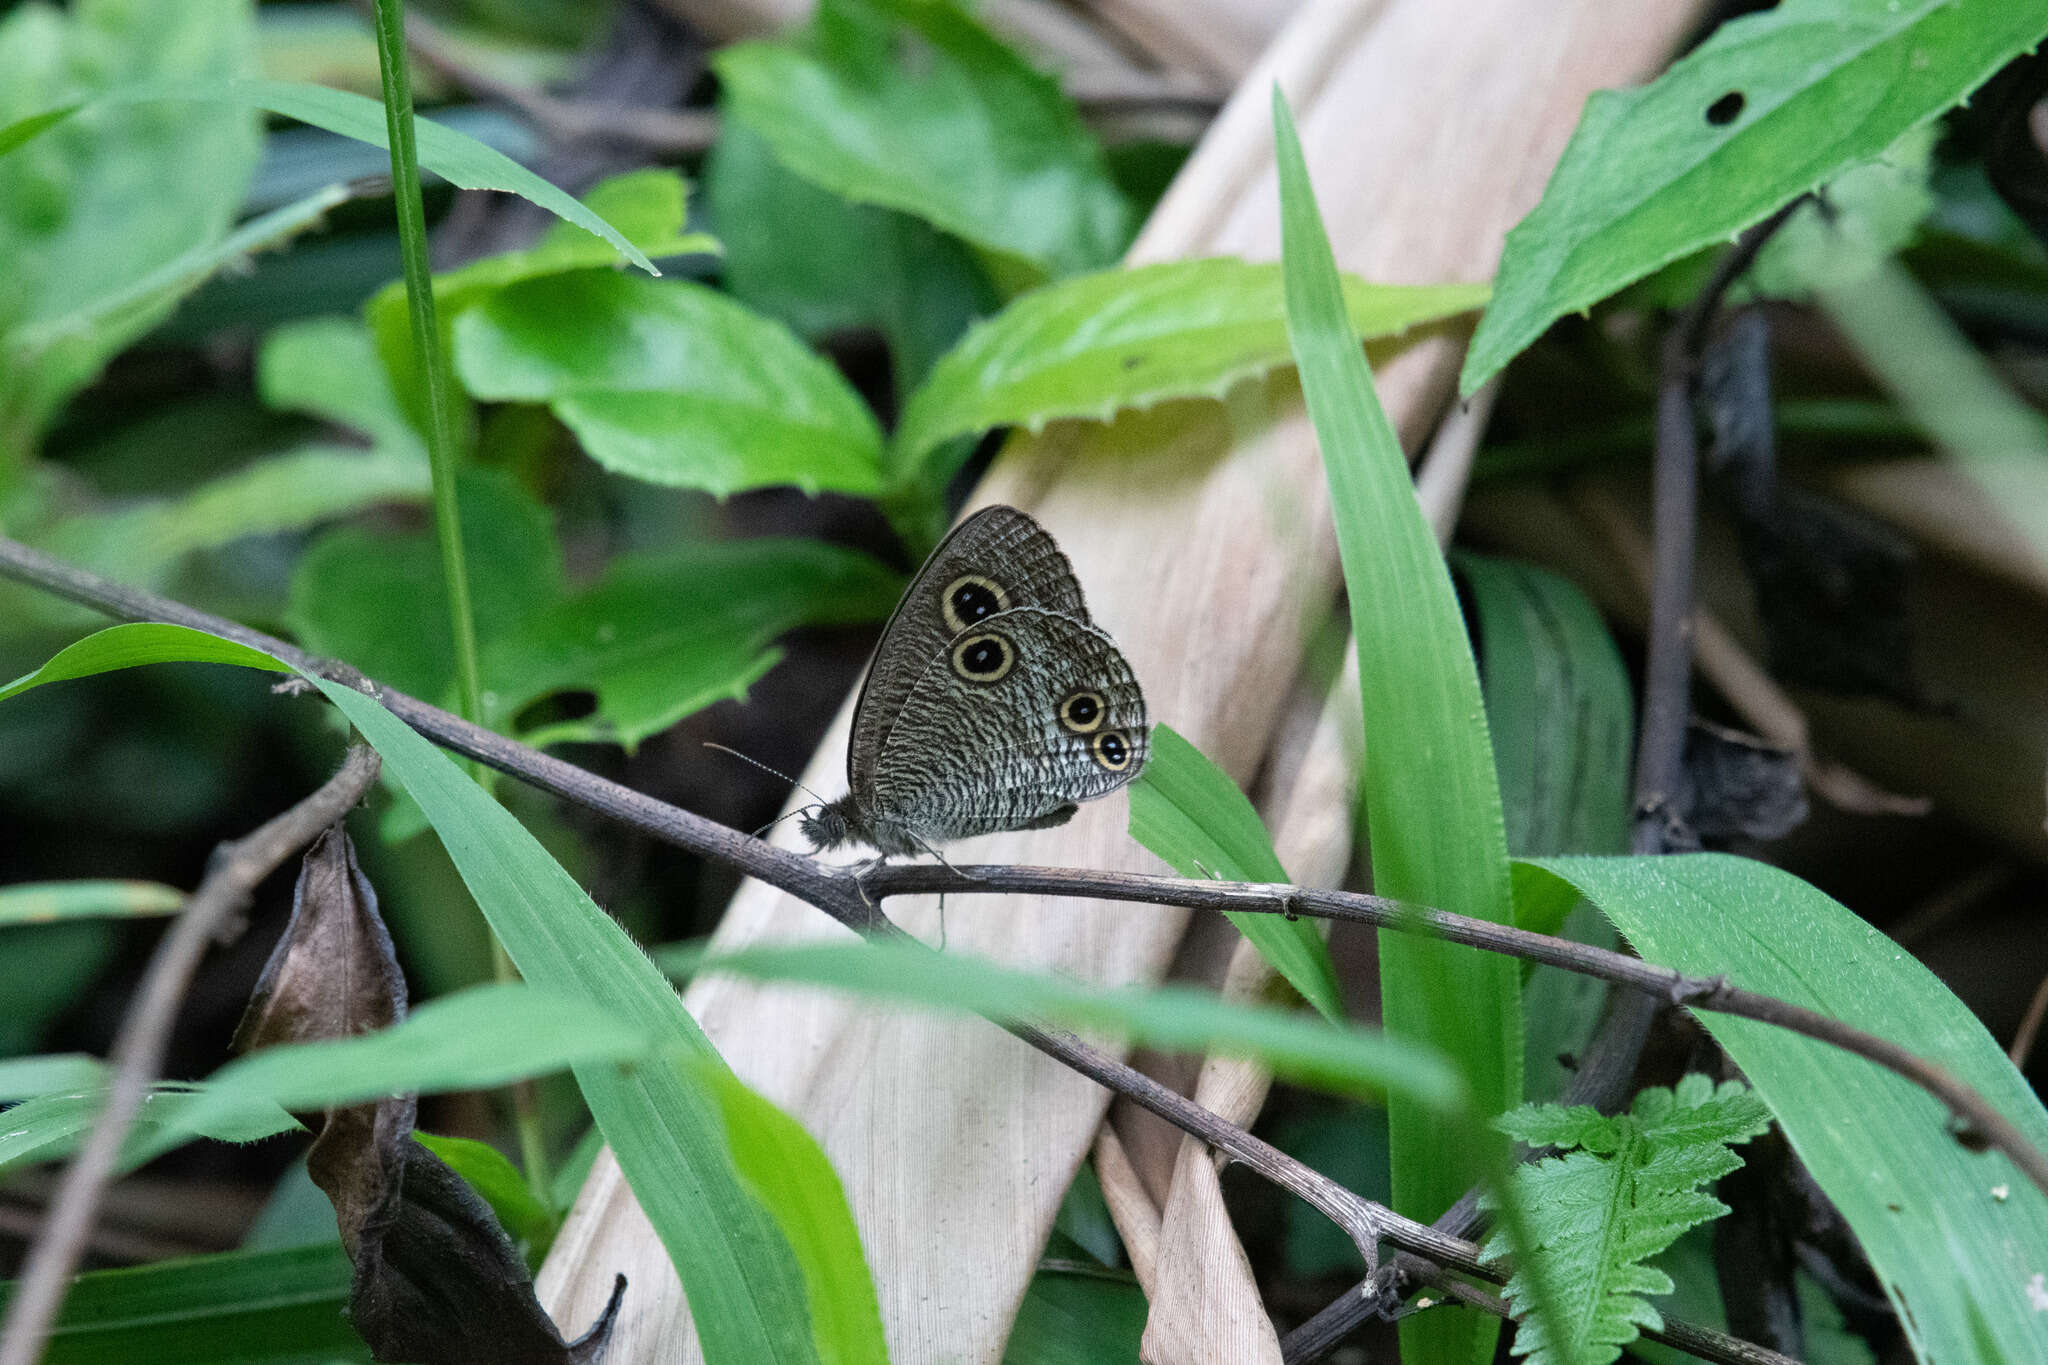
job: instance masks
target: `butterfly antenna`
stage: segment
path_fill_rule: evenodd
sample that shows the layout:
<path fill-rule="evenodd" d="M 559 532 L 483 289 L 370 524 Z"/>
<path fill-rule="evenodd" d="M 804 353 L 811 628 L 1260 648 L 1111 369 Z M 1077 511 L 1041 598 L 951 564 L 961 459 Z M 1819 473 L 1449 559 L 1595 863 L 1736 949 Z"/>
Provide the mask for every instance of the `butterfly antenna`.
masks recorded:
<path fill-rule="evenodd" d="M 737 750 L 716 742 L 703 741 L 703 747 L 722 751 L 765 772 L 777 777 L 808 794 L 821 806 L 829 803 L 812 789 L 788 775 Z"/>
<path fill-rule="evenodd" d="M 789 811 L 766 824 L 752 833 L 752 838 L 759 839 L 785 821 L 820 809 L 817 804 L 802 807 Z"/>

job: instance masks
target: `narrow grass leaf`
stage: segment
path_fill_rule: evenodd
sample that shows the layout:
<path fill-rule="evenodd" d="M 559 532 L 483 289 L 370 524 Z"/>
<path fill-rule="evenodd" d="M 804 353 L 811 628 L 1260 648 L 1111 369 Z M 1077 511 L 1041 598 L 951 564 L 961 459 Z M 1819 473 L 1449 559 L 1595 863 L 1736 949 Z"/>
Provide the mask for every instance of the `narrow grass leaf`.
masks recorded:
<path fill-rule="evenodd" d="M 9 1103 L 58 1093 L 87 1091 L 101 1086 L 105 1080 L 105 1065 L 98 1059 L 82 1053 L 35 1055 L 0 1059 L 0 1103 Z"/>
<path fill-rule="evenodd" d="M 1730 20 L 1646 87 L 1592 95 L 1537 207 L 1508 235 L 1493 300 L 1473 340 L 1460 381 L 1463 393 L 1474 392 L 1561 315 L 1584 309 L 1673 260 L 1730 239 L 1795 196 L 1884 151 L 1901 135 L 1939 115 L 2048 33 L 2048 18 L 2037 5 L 1999 0 L 1787 0 L 1771 9 Z"/>
<path fill-rule="evenodd" d="M 1365 734 L 1364 791 L 1376 892 L 1505 924 L 1513 915 L 1501 806 L 1479 681 L 1448 570 L 1418 507 L 1399 440 L 1378 401 L 1360 343 L 1345 311 L 1336 267 L 1286 104 L 1276 88 L 1274 102 L 1288 330 L 1309 412 L 1323 452 L 1358 654 Z M 1379 935 L 1384 1019 L 1390 1035 L 1441 1049 L 1462 1070 L 1478 1108 L 1495 1115 L 1522 1099 L 1519 967 L 1512 961 L 1389 930 Z M 1391 1097 L 1389 1107 L 1395 1207 L 1410 1216 L 1431 1220 L 1459 1197 L 1473 1168 L 1490 1169 L 1505 1157 L 1505 1141 L 1476 1160 L 1466 1152 L 1482 1139 L 1449 1116 Z M 1431 1313 L 1402 1321 L 1403 1357 L 1416 1362 L 1471 1362 L 1490 1356 L 1498 1321 L 1475 1314 Z"/>
<path fill-rule="evenodd" d="M 707 958 L 696 945 L 664 951 L 659 960 L 672 973 L 716 972 L 824 986 L 925 1008 L 987 1014 L 1006 1019 L 1048 1018 L 1073 1027 L 1111 1031 L 1160 1049 L 1195 1052 L 1213 1051 L 1254 1058 L 1288 1079 L 1355 1096 L 1399 1096 L 1412 1104 L 1443 1114 L 1463 1113 L 1464 1086 L 1453 1068 L 1434 1049 L 1355 1027 L 1336 1027 L 1295 1012 L 1228 1002 L 1212 994 L 1183 987 L 1109 988 L 1013 968 L 951 952 L 942 955 L 915 943 L 848 943 L 753 949 Z"/>
<path fill-rule="evenodd" d="M 173 887 L 154 882 L 125 880 L 77 880 L 17 884 L 0 888 L 0 926 L 25 925 L 80 918 L 119 918 L 164 915 L 176 912 L 184 903 L 185 893 Z"/>
<path fill-rule="evenodd" d="M 1944 1106 L 1909 1081 L 1832 1046 L 1754 1021 L 1701 1010 L 1698 1016 L 1772 1110 L 1797 1154 L 1856 1234 L 1919 1359 L 1935 1363 L 2039 1359 L 2044 1317 L 2024 1288 L 2048 1266 L 2048 1198 L 1997 1153 L 1970 1152 L 1949 1133 Z M 1530 864 L 1566 881 L 1600 907 L 1644 957 L 1696 976 L 1724 976 L 1738 986 L 1801 1004 L 1911 1048 L 1980 1091 L 2039 1148 L 2048 1149 L 2048 1113 L 1980 1021 L 1923 965 L 1837 902 L 1786 872 L 1755 861 L 1713 854 L 1652 858 L 1561 858 Z"/>
<path fill-rule="evenodd" d="M 186 102 L 264 110 L 389 150 L 383 104 L 358 94 L 305 83 L 246 79 L 204 84 L 180 82 L 147 83 L 110 91 L 96 98 L 37 113 L 0 128 L 0 156 L 73 116 L 100 107 L 157 102 Z M 650 274 L 659 273 L 641 250 L 574 197 L 480 141 L 423 118 L 417 121 L 418 163 L 459 188 L 511 192 L 609 242 L 627 260 Z"/>
<path fill-rule="evenodd" d="M 822 1365 L 886 1365 L 888 1356 L 878 1301 L 858 1233 L 842 1185 L 825 1152 L 794 1118 L 748 1087 L 721 1064 L 692 1063 L 696 1081 L 716 1096 L 726 1125 L 729 1147 L 742 1180 L 778 1223 L 801 1269 L 809 1292 L 813 1339 Z"/>
<path fill-rule="evenodd" d="M 1234 781 L 1187 740 L 1162 723 L 1152 730 L 1150 759 L 1130 793 L 1130 834 L 1185 877 L 1276 883 L 1289 882 L 1256 811 Z M 1294 989 L 1331 1023 L 1341 1022 L 1344 1014 L 1334 966 L 1317 923 L 1299 918 L 1225 911 L 1230 920 Z"/>
<path fill-rule="evenodd" d="M 655 1230 L 667 1248 L 690 1297 L 699 1341 L 711 1365 L 815 1361 L 800 1270 L 774 1222 L 742 1185 L 732 1163 L 716 1102 L 672 1066 L 619 1067 L 604 1063 L 576 1067 L 578 1084 Z M 585 999 L 646 1030 L 655 1047 L 715 1058 L 716 1052 L 652 963 L 523 827 L 449 759 L 371 698 L 337 683 L 309 678 L 381 754 L 387 775 L 404 786 L 432 821 L 459 872 L 528 983 Z M 41 669 L 0 690 L 0 700 L 39 684 L 145 663 L 196 659 L 283 670 L 268 654 L 183 627 L 129 624 L 104 630 L 62 651 Z"/>
<path fill-rule="evenodd" d="M 240 1251 L 161 1262 L 137 1268 L 84 1273 L 74 1281 L 41 1361 L 45 1365 L 242 1365 L 306 1365 L 310 1362 L 369 1361 L 370 1352 L 346 1322 L 352 1267 L 338 1243 L 269 1251 Z M 13 1291 L 12 1282 L 0 1285 L 0 1313 Z"/>

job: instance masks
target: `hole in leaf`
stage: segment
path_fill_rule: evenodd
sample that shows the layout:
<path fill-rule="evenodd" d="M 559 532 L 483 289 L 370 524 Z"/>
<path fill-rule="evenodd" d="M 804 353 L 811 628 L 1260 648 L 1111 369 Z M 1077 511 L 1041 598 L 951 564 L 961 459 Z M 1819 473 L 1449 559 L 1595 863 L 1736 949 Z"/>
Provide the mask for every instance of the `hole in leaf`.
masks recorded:
<path fill-rule="evenodd" d="M 1746 103 L 1745 95 L 1738 91 L 1731 91 L 1714 100 L 1705 111 L 1705 118 L 1709 124 L 1719 127 L 1731 124 L 1741 115 Z"/>

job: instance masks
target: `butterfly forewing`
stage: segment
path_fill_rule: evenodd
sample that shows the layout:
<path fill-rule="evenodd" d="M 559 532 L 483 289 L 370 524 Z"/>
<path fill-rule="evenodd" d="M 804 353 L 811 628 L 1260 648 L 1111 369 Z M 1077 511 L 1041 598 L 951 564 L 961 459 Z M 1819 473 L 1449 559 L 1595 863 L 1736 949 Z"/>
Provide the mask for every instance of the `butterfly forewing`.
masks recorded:
<path fill-rule="evenodd" d="M 875 755 L 872 807 L 881 818 L 930 842 L 1030 826 L 1065 806 L 1102 796 L 1136 777 L 1148 754 L 1148 719 L 1141 691 L 1123 655 L 1108 635 L 1072 614 L 1030 607 L 1014 607 L 985 618 L 935 650 L 912 678 Z"/>
<path fill-rule="evenodd" d="M 968 517 L 945 538 L 912 580 L 882 634 L 854 714 L 849 751 L 849 785 L 855 796 L 871 803 L 879 760 L 909 695 L 931 662 L 940 661 L 953 639 L 999 612 L 1026 607 L 1043 608 L 1087 624 L 1090 618 L 1070 564 L 1050 535 L 1025 513 L 999 504 Z"/>

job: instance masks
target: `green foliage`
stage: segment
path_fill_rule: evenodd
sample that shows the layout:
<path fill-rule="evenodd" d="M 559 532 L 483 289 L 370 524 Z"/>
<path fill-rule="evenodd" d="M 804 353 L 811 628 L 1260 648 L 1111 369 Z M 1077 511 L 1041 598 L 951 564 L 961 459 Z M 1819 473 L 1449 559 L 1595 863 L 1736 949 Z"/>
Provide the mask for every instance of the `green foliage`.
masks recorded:
<path fill-rule="evenodd" d="M 1910 1082 L 1825 1044 L 1758 1022 L 1703 1011 L 1699 1017 L 1769 1106 L 1793 1148 L 1854 1231 L 1921 1360 L 1987 1361 L 1979 1334 L 2009 1361 L 2029 1359 L 2039 1338 L 2040 1318 L 2011 1291 L 2048 1263 L 2048 1199 L 2002 1156 L 1970 1152 L 1950 1135 L 1942 1104 Z M 1568 882 L 1600 907 L 1645 958 L 1697 976 L 1725 975 L 1732 984 L 1799 1004 L 1903 1044 L 1989 1098 L 2037 1148 L 2048 1149 L 2048 1113 L 1983 1025 L 1930 971 L 1836 901 L 1787 873 L 1755 861 L 1707 854 L 1652 858 L 1564 858 L 1531 865 Z"/>
<path fill-rule="evenodd" d="M 1898 137 L 1936 117 L 2048 32 L 2040 7 L 2001 0 L 1916 0 L 1879 6 L 1866 0 L 1788 0 L 1770 9 L 1729 21 L 1656 80 L 1638 89 L 1593 94 L 1537 208 L 1509 234 L 1492 302 L 1474 338 L 1461 378 L 1462 391 L 1472 393 L 1562 315 L 1587 307 L 1669 262 L 1731 237 L 1792 198 L 1885 151 Z"/>
<path fill-rule="evenodd" d="M 1376 396 L 1362 349 L 1348 319 L 1336 269 L 1286 103 L 1275 91 L 1274 112 L 1281 199 L 1287 328 L 1328 477 L 1358 656 L 1366 742 L 1363 786 L 1375 890 L 1384 895 L 1504 923 L 1513 917 L 1500 797 L 1477 673 L 1448 570 L 1417 505 L 1403 449 Z M 1520 1100 L 1522 1049 L 1518 969 L 1512 961 L 1400 933 L 1382 932 L 1380 938 L 1383 1016 L 1390 1035 L 1440 1049 L 1454 1059 L 1482 1111 L 1497 1114 Z M 1471 1181 L 1473 1135 L 1443 1115 L 1394 1097 L 1389 1101 L 1395 1207 L 1412 1217 L 1435 1218 Z M 1490 1352 L 1497 1326 L 1480 1316 L 1436 1313 L 1403 1321 L 1403 1356 L 1418 1362 L 1465 1362 Z"/>
<path fill-rule="evenodd" d="M 241 1251 L 169 1261 L 132 1269 L 88 1272 L 75 1279 L 42 1360 L 44 1365 L 128 1365 L 145 1359 L 155 1365 L 304 1365 L 310 1361 L 369 1361 L 368 1349 L 346 1323 L 352 1267 L 338 1243 L 258 1252 Z M 13 1285 L 0 1283 L 0 1309 L 4 1309 Z"/>
<path fill-rule="evenodd" d="M 1109 173 L 1101 151 L 1055 80 L 1034 70 L 951 0 L 825 0 L 809 30 L 793 41 L 744 43 L 722 50 L 713 61 L 723 86 L 725 115 L 767 141 L 787 169 L 849 200 L 910 213 L 1011 262 L 1011 270 L 1028 278 L 1069 274 L 1108 265 L 1122 252 L 1132 228 L 1131 208 Z"/>
<path fill-rule="evenodd" d="M 1508 848 L 1518 855 L 1626 852 L 1634 710 L 1628 672 L 1597 610 L 1571 582 L 1527 564 L 1461 553 L 1453 558 L 1473 612 L 1486 711 L 1499 778 Z M 1523 967 L 1524 1085 L 1529 1098 L 1546 1098 L 1561 1092 L 1571 1077 L 1560 1057 L 1577 1054 L 1596 1026 L 1607 995 L 1606 982 L 1552 966 Z M 1518 926 L 1612 948 L 1616 935 L 1604 919 L 1569 893 L 1536 909 L 1515 881 L 1515 913 Z"/>
<path fill-rule="evenodd" d="M 735 299 L 781 322 L 809 340 L 866 327 L 876 330 L 888 344 L 896 396 L 902 401 L 922 383 L 940 354 L 955 342 L 972 319 L 995 308 L 995 294 L 971 253 L 956 239 L 907 214 L 848 201 L 784 169 L 763 139 L 742 123 L 727 122 L 704 170 L 705 203 L 712 220 L 738 228 L 726 246 L 722 284 Z"/>
<path fill-rule="evenodd" d="M 437 322 L 444 348 L 449 345 L 455 318 L 501 289 L 530 280 L 574 272 L 617 267 L 618 255 L 611 245 L 565 220 L 552 225 L 535 245 L 490 256 L 433 277 Z M 650 168 L 614 176 L 596 185 L 582 200 L 588 210 L 616 228 L 620 236 L 650 259 L 719 250 L 717 240 L 705 234 L 684 232 L 688 201 L 683 179 L 670 170 Z M 423 376 L 414 351 L 404 283 L 395 279 L 369 300 L 363 311 L 378 353 L 415 427 L 425 430 L 426 400 Z"/>
<path fill-rule="evenodd" d="M 583 272 L 534 280 L 500 290 L 455 321 L 458 370 L 468 391 L 478 398 L 549 403 L 591 456 L 610 470 L 656 483 L 728 493 L 776 484 L 870 496 L 882 491 L 882 436 L 866 406 L 834 369 L 785 329 L 706 287 L 683 281 L 654 281 L 606 272 Z"/>
<path fill-rule="evenodd" d="M 1231 778 L 1184 738 L 1163 723 L 1152 728 L 1150 759 L 1130 793 L 1130 835 L 1184 876 L 1281 883 L 1289 881 L 1256 810 Z M 1318 926 L 1312 921 L 1270 914 L 1224 912 L 1267 961 L 1329 1022 L 1342 1022 L 1343 1009 L 1334 966 Z"/>
<path fill-rule="evenodd" d="M 776 1221 L 796 1258 L 808 1290 L 813 1340 L 821 1365 L 887 1365 L 888 1357 L 879 1306 L 858 1233 L 838 1177 L 822 1148 L 794 1119 L 741 1082 L 720 1063 L 695 1064 L 695 1079 L 715 1096 L 726 1126 L 728 1147 L 743 1183 Z"/>
<path fill-rule="evenodd" d="M 34 883 L 18 883 L 0 888 L 0 926 L 26 925 L 67 919 L 164 915 L 176 912 L 184 905 L 185 895 L 176 888 L 146 881 L 104 880 L 74 880 Z"/>
<path fill-rule="evenodd" d="M 1669 1247 L 1685 1230 L 1728 1212 L 1704 1187 L 1742 1164 L 1728 1145 L 1745 1141 L 1769 1127 L 1770 1110 L 1737 1081 L 1715 1087 L 1710 1077 L 1696 1074 L 1682 1078 L 1675 1090 L 1656 1086 L 1638 1094 L 1628 1114 L 1607 1117 L 1586 1106 L 1529 1105 L 1499 1117 L 1499 1128 L 1533 1147 L 1558 1147 L 1565 1154 L 1521 1165 L 1512 1180 L 1534 1232 L 1533 1255 L 1543 1261 L 1561 1312 L 1553 1317 L 1531 1318 L 1527 1270 L 1518 1270 L 1505 1289 L 1520 1320 L 1512 1352 L 1540 1365 L 1600 1365 L 1615 1359 L 1644 1327 L 1662 1327 L 1662 1317 L 1643 1296 L 1671 1293 L 1671 1278 L 1643 1263 Z M 1484 1257 L 1494 1264 L 1533 1254 L 1497 1233 L 1485 1244 Z"/>
<path fill-rule="evenodd" d="M 173 286 L 107 311 L 109 296 L 221 238 L 230 226 L 258 152 L 258 122 L 248 110 L 190 105 L 167 111 L 123 108 L 88 125 L 59 126 L 65 115 L 51 109 L 139 83 L 183 79 L 223 82 L 245 73 L 254 52 L 250 0 L 200 0 L 172 5 L 116 0 L 83 0 L 66 12 L 42 4 L 15 8 L 0 28 L 0 227 L 0 489 L 13 479 L 60 405 L 92 379 L 112 356 L 166 316 L 179 294 Z M 85 315 L 83 326 L 52 326 Z"/>
<path fill-rule="evenodd" d="M 517 1168 L 496 1148 L 487 1143 L 464 1137 L 439 1135 L 415 1131 L 413 1138 L 457 1173 L 489 1205 L 504 1230 L 521 1248 L 529 1265 L 538 1266 L 559 1227 L 556 1215 L 538 1200 Z"/>
<path fill-rule="evenodd" d="M 1467 1114 L 1464 1084 L 1442 1056 L 1429 1047 L 1352 1026 L 1336 1026 L 1295 1012 L 1228 1002 L 1208 992 L 1173 986 L 1144 989 L 1099 987 L 1044 973 L 1013 969 L 953 952 L 940 955 L 917 943 L 832 944 L 762 947 L 709 956 L 694 944 L 660 952 L 661 963 L 672 974 L 716 972 L 829 987 L 913 1005 L 1016 1019 L 1049 1018 L 1078 1028 L 1110 1030 L 1143 1044 L 1174 1051 L 1212 1051 L 1255 1058 L 1282 1077 L 1354 1096 L 1394 1095 L 1443 1115 Z"/>
<path fill-rule="evenodd" d="M 1126 1365 L 1137 1360 L 1148 1308 L 1142 1289 L 1129 1280 L 1041 1270 L 1029 1283 L 1004 1352 L 1003 1365 Z"/>
<path fill-rule="evenodd" d="M 8 1058 L 0 1061 L 0 1103 L 8 1103 L 55 1093 L 88 1090 L 103 1084 L 105 1067 L 98 1059 L 79 1053 L 68 1053 Z"/>
<path fill-rule="evenodd" d="M 681 1067 L 590 1064 L 576 1068 L 577 1084 L 691 1296 L 700 1343 L 711 1365 L 814 1360 L 802 1273 L 771 1216 L 739 1182 L 715 1099 L 691 1083 Z M 525 979 L 537 988 L 589 1000 L 649 1037 L 654 1047 L 714 1061 L 717 1054 L 675 994 L 640 950 L 512 816 L 451 761 L 365 694 L 322 679 L 308 678 L 381 753 L 387 773 L 404 785 L 432 822 L 467 885 Z M 261 652 L 185 628 L 137 624 L 104 630 L 62 651 L 41 669 L 0 690 L 0 700 L 44 683 L 150 662 L 193 659 L 277 670 L 282 665 Z"/>
<path fill-rule="evenodd" d="M 1170 398 L 1223 395 L 1231 385 L 1290 362 L 1279 265 L 1216 257 L 1094 273 L 1047 286 L 1015 300 L 1003 313 L 977 326 L 946 355 L 908 405 L 896 441 L 898 461 L 912 469 L 945 439 L 1008 423 L 1039 429 L 1049 420 L 1071 416 L 1104 420 L 1120 409 L 1146 406 Z M 1487 298 L 1484 285 L 1384 286 L 1344 277 L 1344 299 L 1354 326 L 1367 340 L 1386 337 L 1478 307 Z"/>

